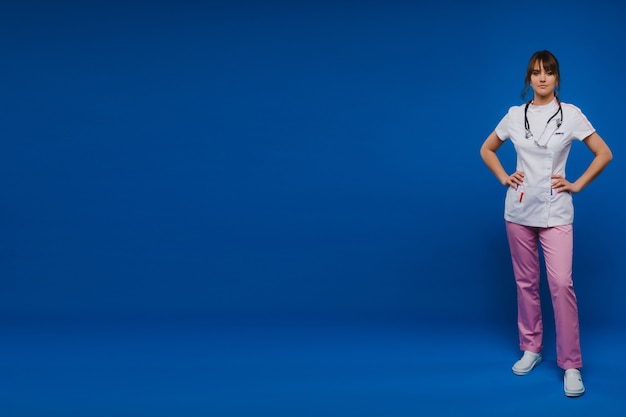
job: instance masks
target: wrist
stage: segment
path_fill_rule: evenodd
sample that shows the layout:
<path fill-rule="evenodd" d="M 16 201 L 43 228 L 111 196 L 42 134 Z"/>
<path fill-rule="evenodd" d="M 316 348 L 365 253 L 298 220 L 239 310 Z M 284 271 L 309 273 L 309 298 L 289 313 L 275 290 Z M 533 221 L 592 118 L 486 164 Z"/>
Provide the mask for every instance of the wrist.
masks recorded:
<path fill-rule="evenodd" d="M 572 184 L 573 188 L 573 192 L 576 193 L 580 192 L 582 190 L 583 186 L 577 181 Z"/>

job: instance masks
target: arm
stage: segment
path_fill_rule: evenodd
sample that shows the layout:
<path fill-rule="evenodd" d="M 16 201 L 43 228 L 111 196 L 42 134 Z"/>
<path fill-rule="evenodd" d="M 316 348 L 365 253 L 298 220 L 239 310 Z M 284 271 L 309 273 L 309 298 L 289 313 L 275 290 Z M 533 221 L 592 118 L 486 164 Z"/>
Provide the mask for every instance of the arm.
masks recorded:
<path fill-rule="evenodd" d="M 558 192 L 569 191 L 567 192 L 578 193 L 590 183 L 599 175 L 612 159 L 612 152 L 608 146 L 598 134 L 594 132 L 586 138 L 583 141 L 595 156 L 588 168 L 585 171 L 573 184 L 569 182 L 559 175 L 552 175 L 553 181 L 552 186 Z"/>
<path fill-rule="evenodd" d="M 507 172 L 504 169 L 495 152 L 499 149 L 503 142 L 494 131 L 486 139 L 480 149 L 480 155 L 487 166 L 494 174 L 503 186 L 511 186 L 515 187 L 522 184 L 525 175 L 520 171 L 517 171 L 513 174 L 509 176 Z"/>

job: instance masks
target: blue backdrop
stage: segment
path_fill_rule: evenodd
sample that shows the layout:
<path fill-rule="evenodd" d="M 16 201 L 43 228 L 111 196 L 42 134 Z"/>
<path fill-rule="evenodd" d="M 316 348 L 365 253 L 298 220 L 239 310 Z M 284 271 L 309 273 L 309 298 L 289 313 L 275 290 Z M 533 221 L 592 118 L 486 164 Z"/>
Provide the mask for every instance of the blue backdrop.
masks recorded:
<path fill-rule="evenodd" d="M 593 324 L 623 323 L 626 309 L 621 297 L 625 289 L 623 165 L 622 99 L 626 94 L 623 74 L 626 63 L 624 9 L 617 1 L 527 3 L 492 1 L 211 1 L 64 1 L 53 4 L 33 1 L 3 2 L 0 17 L 2 64 L 0 123 L 0 313 L 1 317 L 190 316 L 218 318 L 339 319 L 387 317 L 426 320 L 505 320 L 513 327 L 515 296 L 502 218 L 504 190 L 480 160 L 478 148 L 510 106 L 519 104 L 526 62 L 534 51 L 548 48 L 559 58 L 562 69 L 561 99 L 579 106 L 611 147 L 616 158 L 600 178 L 575 198 L 575 279 L 582 321 Z M 574 145 L 568 167 L 569 178 L 579 175 L 593 156 L 582 143 Z M 514 168 L 514 151 L 508 143 L 500 154 L 509 171 Z"/>

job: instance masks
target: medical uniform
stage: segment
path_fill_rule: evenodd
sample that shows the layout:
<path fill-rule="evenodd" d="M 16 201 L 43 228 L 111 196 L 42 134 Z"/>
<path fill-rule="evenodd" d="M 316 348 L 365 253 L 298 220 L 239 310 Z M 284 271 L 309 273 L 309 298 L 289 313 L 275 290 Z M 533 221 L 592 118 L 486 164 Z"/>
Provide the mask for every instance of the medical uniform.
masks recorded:
<path fill-rule="evenodd" d="M 559 103 L 554 99 L 550 104 L 539 106 L 529 105 L 526 114 L 531 135 L 527 134 L 525 120 L 525 105 L 511 107 L 495 129 L 497 136 L 503 141 L 509 139 L 513 142 L 517 155 L 517 170 L 524 172 L 524 183 L 516 188 L 509 187 L 506 194 L 504 216 L 517 287 L 518 309 L 518 326 L 521 350 L 539 353 L 543 347 L 543 332 L 539 290 L 540 269 L 538 243 L 542 246 L 555 317 L 557 346 L 557 364 L 564 369 L 583 367 L 580 347 L 577 303 L 572 281 L 573 227 L 574 211 L 571 194 L 567 192 L 558 193 L 551 188 L 553 174 L 565 176 L 566 163 L 573 140 L 584 140 L 595 131 L 580 109 L 570 104 L 561 103 L 562 115 L 559 111 Z"/>

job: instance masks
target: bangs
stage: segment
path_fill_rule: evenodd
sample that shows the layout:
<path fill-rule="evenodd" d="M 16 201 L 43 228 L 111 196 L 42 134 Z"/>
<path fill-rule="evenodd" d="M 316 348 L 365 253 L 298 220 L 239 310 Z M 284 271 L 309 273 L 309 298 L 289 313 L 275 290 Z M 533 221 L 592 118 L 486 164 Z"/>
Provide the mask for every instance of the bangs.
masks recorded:
<path fill-rule="evenodd" d="M 533 69 L 537 62 L 541 65 L 546 72 L 549 72 L 558 73 L 558 64 L 553 58 L 549 57 L 544 57 L 546 58 L 537 58 L 533 64 Z"/>
<path fill-rule="evenodd" d="M 557 79 L 560 78 L 558 61 L 554 55 L 548 51 L 543 50 L 535 53 L 529 62 L 529 65 L 527 71 L 527 76 L 526 80 L 530 80 L 530 76 L 534 70 L 537 63 L 541 65 L 546 72 L 552 72 L 557 75 Z"/>

